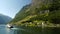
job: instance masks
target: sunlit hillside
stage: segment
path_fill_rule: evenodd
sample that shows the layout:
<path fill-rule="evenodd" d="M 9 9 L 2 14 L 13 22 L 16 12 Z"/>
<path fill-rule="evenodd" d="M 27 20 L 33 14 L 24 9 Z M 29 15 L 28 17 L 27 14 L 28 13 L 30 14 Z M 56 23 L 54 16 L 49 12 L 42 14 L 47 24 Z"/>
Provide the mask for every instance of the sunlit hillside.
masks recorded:
<path fill-rule="evenodd" d="M 41 25 L 42 22 L 46 24 L 51 24 L 49 25 L 54 24 L 60 24 L 60 0 L 32 0 L 32 3 L 25 6 L 17 13 L 15 17 L 10 23 L 20 25 L 27 25 L 32 26 Z"/>

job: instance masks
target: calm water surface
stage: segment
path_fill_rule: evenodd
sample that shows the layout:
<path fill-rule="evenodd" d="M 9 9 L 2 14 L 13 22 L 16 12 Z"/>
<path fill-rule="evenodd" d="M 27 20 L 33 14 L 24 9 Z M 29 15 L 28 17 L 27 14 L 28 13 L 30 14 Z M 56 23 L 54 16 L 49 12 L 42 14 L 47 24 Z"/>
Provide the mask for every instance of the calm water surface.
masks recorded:
<path fill-rule="evenodd" d="M 44 28 L 38 27 L 40 28 L 36 27 L 26 27 L 14 28 L 10 29 L 5 26 L 7 25 L 0 25 L 0 34 L 60 34 L 60 28 L 54 28 L 56 27 L 50 28 L 52 27 L 46 28 L 48 27 Z"/>

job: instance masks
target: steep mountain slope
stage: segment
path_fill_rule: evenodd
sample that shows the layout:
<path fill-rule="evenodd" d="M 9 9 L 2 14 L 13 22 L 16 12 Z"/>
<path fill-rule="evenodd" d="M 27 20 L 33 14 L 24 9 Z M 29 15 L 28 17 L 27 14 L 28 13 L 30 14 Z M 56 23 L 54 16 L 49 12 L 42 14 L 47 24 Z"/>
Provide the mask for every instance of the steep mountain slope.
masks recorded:
<path fill-rule="evenodd" d="M 6 24 L 10 21 L 11 21 L 12 18 L 9 17 L 4 15 L 0 14 L 0 24 Z"/>
<path fill-rule="evenodd" d="M 36 25 L 43 23 L 41 22 L 48 23 L 52 23 L 56 24 L 60 23 L 59 20 L 60 22 L 60 0 L 32 0 L 32 3 L 23 7 L 22 10 L 17 13 L 15 17 L 11 22 L 11 23 L 19 25 L 18 24 L 20 25 L 23 24 L 25 25 L 26 24 L 31 24 L 35 25 L 38 24 Z"/>
<path fill-rule="evenodd" d="M 27 5 L 23 7 L 22 10 L 17 13 L 14 20 L 12 21 L 17 21 L 21 20 L 28 15 L 24 15 L 26 14 L 26 10 L 30 10 L 27 8 L 30 8 L 30 5 Z"/>

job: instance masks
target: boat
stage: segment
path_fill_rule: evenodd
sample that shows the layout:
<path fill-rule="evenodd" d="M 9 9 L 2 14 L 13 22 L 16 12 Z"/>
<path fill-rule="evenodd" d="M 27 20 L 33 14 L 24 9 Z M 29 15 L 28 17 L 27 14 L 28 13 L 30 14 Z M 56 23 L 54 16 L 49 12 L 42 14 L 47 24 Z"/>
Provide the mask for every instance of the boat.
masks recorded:
<path fill-rule="evenodd" d="M 10 24 L 7 24 L 8 29 L 9 28 L 13 28 L 14 27 Z"/>

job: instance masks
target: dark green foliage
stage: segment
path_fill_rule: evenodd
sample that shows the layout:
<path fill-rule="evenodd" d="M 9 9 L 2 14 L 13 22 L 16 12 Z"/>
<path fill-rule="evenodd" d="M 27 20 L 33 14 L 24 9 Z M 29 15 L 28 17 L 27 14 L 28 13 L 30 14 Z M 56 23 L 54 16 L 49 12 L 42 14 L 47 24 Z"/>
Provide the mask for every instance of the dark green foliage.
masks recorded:
<path fill-rule="evenodd" d="M 55 10 L 59 10 L 60 8 L 60 0 L 53 0 L 53 1 L 50 8 L 48 9 L 51 11 Z"/>
<path fill-rule="evenodd" d="M 58 10 L 56 11 L 50 12 L 49 16 L 49 20 L 51 23 L 55 23 L 56 24 L 60 23 L 60 10 Z"/>

